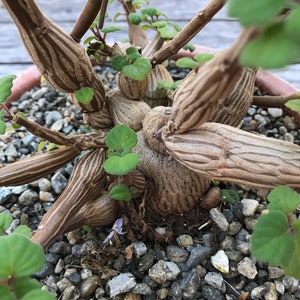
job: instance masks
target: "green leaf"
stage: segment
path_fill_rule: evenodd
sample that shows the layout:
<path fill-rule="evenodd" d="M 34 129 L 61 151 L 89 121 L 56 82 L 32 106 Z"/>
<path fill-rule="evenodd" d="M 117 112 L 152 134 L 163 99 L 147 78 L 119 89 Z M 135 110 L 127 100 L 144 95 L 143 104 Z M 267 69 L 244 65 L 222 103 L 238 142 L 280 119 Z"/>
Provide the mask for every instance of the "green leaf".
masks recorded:
<path fill-rule="evenodd" d="M 172 39 L 176 36 L 178 32 L 174 30 L 173 31 L 170 27 L 166 26 L 164 27 L 158 27 L 157 30 L 160 34 L 162 38 L 167 39 Z"/>
<path fill-rule="evenodd" d="M 176 65 L 179 67 L 184 68 L 193 68 L 198 67 L 200 63 L 196 61 L 191 58 L 187 57 L 182 57 L 184 58 L 180 58 L 176 61 Z"/>
<path fill-rule="evenodd" d="M 89 43 L 94 41 L 95 40 L 95 36 L 91 36 L 87 37 L 84 41 L 83 44 L 89 44 Z"/>
<path fill-rule="evenodd" d="M 142 80 L 146 78 L 150 71 L 152 67 L 152 66 L 149 60 L 142 57 L 140 57 L 133 62 L 133 64 L 123 67 L 122 71 L 126 76 L 135 80 Z"/>
<path fill-rule="evenodd" d="M 93 89 L 89 87 L 85 87 L 80 89 L 75 92 L 75 98 L 80 102 L 85 104 L 89 103 L 93 99 L 94 95 Z"/>
<path fill-rule="evenodd" d="M 131 194 L 128 188 L 125 184 L 120 184 L 118 185 L 113 187 L 109 193 L 109 194 L 113 199 L 117 200 L 130 201 L 131 199 Z"/>
<path fill-rule="evenodd" d="M 164 27 L 167 26 L 168 23 L 166 22 L 168 21 L 162 20 L 154 22 L 153 21 L 152 25 L 158 28 Z"/>
<path fill-rule="evenodd" d="M 44 264 L 45 260 L 44 253 L 42 247 L 38 244 L 34 243 L 29 239 L 23 235 L 15 233 L 8 236 L 4 236 L 0 237 L 0 278 L 4 279 L 11 277 L 18 277 L 27 276 L 32 274 L 41 270 Z"/>
<path fill-rule="evenodd" d="M 297 193 L 290 188 L 285 186 L 281 186 L 275 188 L 271 191 L 267 197 L 268 201 L 270 202 L 268 206 L 269 211 L 270 210 L 280 210 L 284 212 L 286 214 L 293 213 L 296 209 L 300 203 L 300 199 Z"/>
<path fill-rule="evenodd" d="M 122 26 L 114 25 L 110 25 L 112 26 L 108 26 L 101 29 L 101 32 L 105 33 L 105 34 L 109 33 L 123 30 L 123 27 Z"/>
<path fill-rule="evenodd" d="M 14 75 L 8 75 L 1 78 L 0 79 L 0 103 L 2 103 L 6 101 L 7 99 L 11 94 L 11 90 L 13 85 L 13 80 L 17 77 Z"/>
<path fill-rule="evenodd" d="M 6 233 L 5 232 L 10 226 L 13 220 L 13 218 L 9 215 L 5 213 L 1 213 L 0 216 L 0 234 Z"/>
<path fill-rule="evenodd" d="M 228 3 L 228 13 L 231 17 L 238 18 L 243 26 L 256 25 L 262 25 L 266 24 L 274 17 L 279 13 L 281 9 L 287 5 L 288 7 L 288 2 L 283 0 L 250 0 L 252 1 L 246 0 L 229 0 Z"/>
<path fill-rule="evenodd" d="M 159 16 L 159 11 L 155 8 L 145 8 L 141 10 L 141 13 L 146 16 L 152 17 L 155 16 Z"/>
<path fill-rule="evenodd" d="M 121 157 L 116 156 L 112 156 L 108 158 L 105 162 L 103 166 L 105 170 L 108 174 L 117 175 L 123 175 L 128 174 L 128 173 L 136 168 L 139 162 L 139 156 L 135 153 L 130 153 L 126 155 Z"/>
<path fill-rule="evenodd" d="M 46 141 L 41 141 L 38 145 L 38 149 L 37 150 L 38 152 L 42 151 L 42 150 L 44 147 L 46 143 Z"/>
<path fill-rule="evenodd" d="M 141 27 L 142 31 L 143 30 L 153 29 L 153 26 L 149 24 L 143 24 Z"/>
<path fill-rule="evenodd" d="M 289 227 L 286 215 L 281 211 L 271 211 L 267 214 L 261 216 L 256 224 L 254 225 L 251 240 L 252 253 L 259 261 L 266 262 L 273 266 L 287 266 L 295 250 L 295 242 L 292 236 L 289 232 Z"/>
<path fill-rule="evenodd" d="M 300 43 L 300 37 L 298 33 L 300 32 L 300 6 L 299 8 L 292 11 L 291 12 L 287 17 L 285 21 L 285 28 L 284 26 L 287 35 L 292 39 Z"/>
<path fill-rule="evenodd" d="M 57 145 L 58 144 L 53 143 L 49 143 L 47 147 L 47 150 L 50 151 L 56 148 L 58 148 Z"/>
<path fill-rule="evenodd" d="M 40 283 L 36 280 L 33 279 L 28 276 L 24 276 L 22 277 L 16 278 L 13 282 L 13 288 L 16 294 L 17 298 L 20 298 L 31 291 L 36 289 L 40 289 L 41 287 Z"/>
<path fill-rule="evenodd" d="M 240 198 L 238 193 L 235 190 L 231 189 L 221 189 L 221 198 L 226 201 L 230 203 L 235 203 L 233 202 L 239 201 Z"/>
<path fill-rule="evenodd" d="M 13 234 L 21 234 L 27 237 L 27 238 L 31 238 L 32 234 L 31 230 L 28 226 L 24 225 L 21 225 L 17 226 L 13 232 Z"/>
<path fill-rule="evenodd" d="M 178 87 L 176 85 L 175 83 L 164 80 L 160 81 L 158 81 L 157 84 L 159 86 L 167 89 L 174 90 Z"/>
<path fill-rule="evenodd" d="M 187 44 L 183 46 L 183 48 L 184 50 L 192 52 L 195 51 L 196 47 L 194 45 L 190 44 Z"/>
<path fill-rule="evenodd" d="M 137 59 L 141 57 L 141 55 L 137 49 L 138 48 L 132 47 L 130 47 L 126 49 L 126 53 L 129 59 L 134 62 Z"/>
<path fill-rule="evenodd" d="M 296 112 L 300 114 L 300 99 L 293 99 L 295 100 L 290 100 L 285 103 L 285 106 Z"/>
<path fill-rule="evenodd" d="M 130 22 L 135 25 L 139 25 L 142 21 L 142 18 L 140 14 L 136 13 L 130 13 L 128 16 Z"/>
<path fill-rule="evenodd" d="M 215 56 L 212 54 L 197 54 L 199 55 L 195 55 L 194 58 L 194 59 L 200 63 L 203 63 L 212 59 Z"/>
<path fill-rule="evenodd" d="M 122 15 L 122 13 L 120 12 L 118 12 L 113 16 L 112 21 L 115 22 L 116 21 L 118 17 Z"/>
<path fill-rule="evenodd" d="M 241 63 L 245 66 L 254 66 L 261 67 L 265 69 L 280 68 L 294 62 L 298 58 L 300 57 L 299 46 L 298 44 L 287 36 L 284 29 L 284 24 L 278 23 L 274 24 L 268 28 L 258 37 L 248 43 L 242 51 L 240 58 Z"/>
<path fill-rule="evenodd" d="M 129 64 L 127 60 L 123 56 L 119 55 L 112 57 L 112 68 L 116 70 L 117 71 L 122 71 L 123 67 L 124 67 Z"/>
<path fill-rule="evenodd" d="M 0 122 L 0 135 L 5 134 L 6 130 L 7 127 L 5 122 L 1 121 Z"/>
<path fill-rule="evenodd" d="M 55 299 L 54 295 L 47 291 L 43 290 L 34 290 L 28 293 L 23 297 L 19 300 L 52 300 L 56 300 L 56 297 Z"/>
<path fill-rule="evenodd" d="M 10 291 L 8 287 L 3 285 L 0 285 L 0 299 L 3 300 L 14 300 L 14 296 L 13 295 Z"/>
<path fill-rule="evenodd" d="M 133 149 L 137 143 L 137 134 L 132 129 L 127 126 L 123 124 L 121 124 L 116 126 L 110 130 L 106 137 L 106 145 L 110 148 L 114 150 L 120 150 L 120 151 Z"/>

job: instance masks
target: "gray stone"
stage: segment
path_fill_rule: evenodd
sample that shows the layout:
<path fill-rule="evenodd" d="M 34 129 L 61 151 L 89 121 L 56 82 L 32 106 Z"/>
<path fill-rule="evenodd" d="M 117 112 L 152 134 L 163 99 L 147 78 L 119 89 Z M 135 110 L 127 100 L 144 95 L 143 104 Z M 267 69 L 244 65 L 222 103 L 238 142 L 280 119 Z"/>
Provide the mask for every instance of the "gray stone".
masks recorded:
<path fill-rule="evenodd" d="M 136 294 L 145 295 L 150 295 L 152 292 L 151 288 L 146 284 L 144 283 L 137 283 L 133 289 L 132 292 Z"/>
<path fill-rule="evenodd" d="M 11 191 L 13 195 L 14 194 L 19 195 L 24 192 L 24 191 L 28 189 L 28 184 L 26 184 L 22 185 L 13 187 Z"/>
<path fill-rule="evenodd" d="M 57 282 L 57 286 L 60 291 L 61 292 L 62 292 L 68 287 L 72 286 L 72 284 L 70 280 L 64 277 L 59 281 Z"/>
<path fill-rule="evenodd" d="M 33 274 L 35 275 L 33 276 L 39 279 L 43 279 L 51 275 L 53 275 L 54 271 L 54 267 L 53 264 L 47 261 L 46 261 L 41 271 L 37 273 Z"/>
<path fill-rule="evenodd" d="M 268 108 L 267 110 L 270 115 L 275 118 L 281 117 L 283 113 L 282 109 L 280 108 Z"/>
<path fill-rule="evenodd" d="M 47 93 L 48 92 L 48 88 L 46 87 L 41 87 L 31 94 L 31 96 L 33 100 L 37 100 L 44 96 L 46 92 Z"/>
<path fill-rule="evenodd" d="M 136 284 L 136 281 L 134 275 L 130 273 L 123 273 L 111 279 L 107 284 L 109 291 L 111 297 L 114 297 L 120 294 L 128 292 L 133 289 Z"/>
<path fill-rule="evenodd" d="M 146 247 L 145 243 L 139 241 L 137 242 L 133 242 L 133 250 L 135 254 L 138 258 L 145 254 L 147 250 L 147 245 Z"/>
<path fill-rule="evenodd" d="M 46 112 L 45 117 L 45 123 L 47 126 L 51 126 L 55 121 L 62 119 L 62 115 L 59 112 L 55 111 L 48 111 L 50 112 Z"/>
<path fill-rule="evenodd" d="M 27 189 L 21 194 L 19 198 L 19 202 L 20 204 L 28 206 L 28 205 L 32 205 L 38 201 L 39 200 L 39 196 L 38 193 L 30 189 Z"/>
<path fill-rule="evenodd" d="M 54 271 L 57 275 L 58 274 L 62 271 L 64 267 L 64 263 L 63 259 L 59 259 L 59 260 L 56 265 Z"/>
<path fill-rule="evenodd" d="M 263 298 L 265 295 L 268 289 L 267 289 L 266 285 L 262 285 L 254 288 L 253 289 L 250 294 L 251 295 L 251 299 L 263 299 Z"/>
<path fill-rule="evenodd" d="M 22 139 L 22 144 L 23 142 L 24 146 L 28 146 L 31 145 L 32 141 L 33 143 L 35 139 L 35 136 L 33 134 L 30 133 L 26 134 Z"/>
<path fill-rule="evenodd" d="M 192 298 L 192 297 L 195 293 L 200 285 L 200 277 L 198 273 L 195 268 L 185 274 L 182 280 L 180 285 L 182 290 L 183 290 L 183 296 L 188 299 Z"/>
<path fill-rule="evenodd" d="M 63 293 L 61 299 L 64 300 L 76 300 L 80 298 L 80 293 L 77 287 L 76 287 L 72 285 L 72 286 L 66 288 Z"/>
<path fill-rule="evenodd" d="M 195 267 L 200 263 L 204 261 L 204 260 L 208 258 L 211 252 L 211 248 L 204 246 L 197 246 L 199 247 L 194 247 L 191 251 L 190 255 L 186 263 L 185 263 L 187 270 L 191 269 L 191 268 Z"/>
<path fill-rule="evenodd" d="M 51 191 L 51 183 L 47 178 L 43 178 L 39 180 L 38 181 L 38 186 L 41 192 L 42 191 L 47 192 Z"/>
<path fill-rule="evenodd" d="M 285 290 L 284 284 L 280 281 L 279 280 L 275 280 L 274 282 L 276 287 L 277 292 L 282 295 L 284 294 Z"/>
<path fill-rule="evenodd" d="M 8 187 L 1 187 L 0 190 L 0 205 L 4 204 L 4 203 L 10 199 L 12 193 L 12 189 Z"/>
<path fill-rule="evenodd" d="M 265 299 L 266 300 L 277 300 L 278 298 L 276 287 L 274 283 L 272 282 L 266 282 L 265 284 L 267 288 L 267 291 L 264 297 Z"/>
<path fill-rule="evenodd" d="M 55 276 L 51 275 L 44 280 L 43 281 L 43 285 L 46 286 L 47 290 L 53 294 L 55 295 L 53 296 L 57 296 L 58 287 L 57 286 L 57 278 L 56 280 Z"/>
<path fill-rule="evenodd" d="M 14 145 L 10 143 L 5 150 L 4 153 L 7 157 L 10 156 L 14 158 L 17 158 L 18 157 L 18 153 Z"/>
<path fill-rule="evenodd" d="M 58 254 L 63 257 L 71 253 L 71 249 L 70 245 L 65 242 L 61 241 L 58 242 L 56 242 L 49 248 L 49 252 L 53 253 Z"/>
<path fill-rule="evenodd" d="M 149 269 L 149 274 L 148 272 L 149 277 L 158 283 L 161 284 L 167 281 L 171 280 L 175 280 L 180 273 L 180 269 L 179 268 L 175 263 L 161 260 L 158 261 L 158 262 Z"/>
<path fill-rule="evenodd" d="M 271 267 L 271 265 L 268 269 L 269 277 L 271 279 L 277 279 L 283 276 L 284 276 L 284 272 L 281 268 L 277 267 Z"/>
<path fill-rule="evenodd" d="M 170 261 L 181 263 L 179 262 L 185 262 L 187 259 L 189 255 L 189 253 L 184 249 L 175 245 L 168 245 L 166 249 L 166 254 Z"/>
<path fill-rule="evenodd" d="M 178 236 L 176 240 L 179 246 L 184 247 L 182 248 L 187 248 L 188 246 L 192 246 L 193 244 L 193 238 L 189 235 L 182 235 Z"/>
<path fill-rule="evenodd" d="M 140 272 L 144 272 L 149 270 L 149 269 L 153 264 L 155 257 L 155 251 L 154 253 L 153 249 L 149 249 L 140 259 L 138 265 L 138 269 Z"/>
<path fill-rule="evenodd" d="M 205 275 L 204 279 L 207 284 L 222 291 L 225 289 L 225 284 L 223 278 L 221 274 L 216 272 L 209 272 Z"/>
<path fill-rule="evenodd" d="M 176 280 L 178 281 L 174 281 L 171 286 L 170 292 L 172 297 L 172 299 L 182 299 L 182 294 L 183 292 L 181 286 L 181 280 Z"/>
<path fill-rule="evenodd" d="M 218 289 L 211 287 L 213 286 L 208 286 L 204 285 L 202 289 L 202 294 L 205 299 L 210 300 L 223 300 L 223 298 L 222 293 Z"/>
<path fill-rule="evenodd" d="M 234 221 L 230 223 L 229 226 L 228 231 L 226 233 L 229 235 L 236 235 L 240 230 L 242 228 L 242 224 L 240 222 Z"/>
<path fill-rule="evenodd" d="M 56 172 L 52 177 L 51 180 L 51 184 L 53 189 L 56 194 L 60 194 L 64 190 L 66 186 L 68 181 L 67 180 L 64 175 L 63 176 L 60 172 Z"/>
<path fill-rule="evenodd" d="M 257 273 L 257 269 L 254 263 L 249 257 L 245 257 L 243 260 L 238 263 L 237 268 L 239 273 L 250 279 L 254 279 L 258 272 Z"/>
<path fill-rule="evenodd" d="M 229 227 L 229 224 L 226 218 L 218 208 L 212 208 L 209 213 L 211 218 L 216 225 L 223 231 L 227 231 Z"/>
<path fill-rule="evenodd" d="M 243 199 L 242 201 L 241 199 L 242 207 L 242 211 L 244 216 L 253 216 L 256 211 L 258 207 L 259 203 L 257 200 L 249 199 Z"/>
<path fill-rule="evenodd" d="M 99 277 L 95 275 L 92 276 L 87 278 L 83 280 L 82 281 L 79 286 L 79 289 L 81 297 L 89 297 L 94 293 L 98 286 Z"/>

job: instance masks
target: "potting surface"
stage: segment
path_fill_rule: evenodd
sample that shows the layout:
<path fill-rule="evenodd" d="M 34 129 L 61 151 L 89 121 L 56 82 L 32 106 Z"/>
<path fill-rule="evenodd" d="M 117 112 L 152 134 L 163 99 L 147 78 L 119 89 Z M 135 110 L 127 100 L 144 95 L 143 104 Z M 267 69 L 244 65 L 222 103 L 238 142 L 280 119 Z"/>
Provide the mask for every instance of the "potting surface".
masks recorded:
<path fill-rule="evenodd" d="M 25 49 L 20 39 L 17 29 L 7 11 L 2 7 L 0 10 L 0 76 L 11 74 L 17 74 L 32 65 L 32 61 Z M 239 23 L 229 18 L 225 6 L 213 19 L 191 42 L 218 49 L 222 49 L 228 47 L 238 35 L 240 31 Z M 71 29 L 85 2 L 81 0 L 65 1 L 54 0 L 50 1 L 42 0 L 37 1 L 44 13 L 61 27 L 67 31 Z M 166 13 L 170 19 L 176 22 L 182 27 L 200 10 L 210 1 L 206 0 L 169 1 L 151 0 L 151 6 L 155 7 Z M 300 64 L 295 64 L 274 72 L 300 90 Z M 115 23 L 124 27 L 123 31 L 113 33 L 109 35 L 107 41 L 111 43 L 122 40 L 127 37 L 126 25 L 124 16 L 120 16 Z M 105 26 L 112 24 L 111 20 L 115 13 L 122 10 L 119 2 L 115 1 L 109 7 L 109 17 L 106 22 Z"/>

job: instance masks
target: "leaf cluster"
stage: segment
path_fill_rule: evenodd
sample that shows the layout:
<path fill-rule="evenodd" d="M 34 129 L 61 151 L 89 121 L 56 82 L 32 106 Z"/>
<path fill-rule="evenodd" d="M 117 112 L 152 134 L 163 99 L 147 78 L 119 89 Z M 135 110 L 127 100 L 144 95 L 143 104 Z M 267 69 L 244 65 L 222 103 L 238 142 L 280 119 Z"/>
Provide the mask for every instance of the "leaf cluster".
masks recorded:
<path fill-rule="evenodd" d="M 299 35 L 300 25 L 300 6 L 298 2 L 290 0 L 254 0 L 250 1 L 246 0 L 229 0 L 228 7 L 229 15 L 238 19 L 244 27 L 255 26 L 259 28 L 260 32 L 259 36 L 250 42 L 243 50 L 240 58 L 243 65 L 261 67 L 265 69 L 280 68 L 294 62 L 300 58 L 300 39 Z"/>
<path fill-rule="evenodd" d="M 128 17 L 130 22 L 135 25 L 139 25 L 143 22 L 146 24 L 141 25 L 141 30 L 153 29 L 160 33 L 161 37 L 165 39 L 170 39 L 174 38 L 181 29 L 175 22 L 168 20 L 167 15 L 160 11 L 155 8 L 145 8 L 138 12 L 130 13 Z M 160 20 L 161 16 L 167 19 Z"/>
<path fill-rule="evenodd" d="M 123 72 L 126 76 L 135 80 L 144 80 L 149 73 L 152 67 L 151 62 L 147 59 L 142 57 L 137 48 L 133 47 L 130 47 L 126 49 L 126 55 L 125 57 L 121 55 L 117 55 L 112 58 L 112 66 L 115 70 Z"/>
<path fill-rule="evenodd" d="M 297 193 L 288 187 L 281 186 L 276 188 L 271 191 L 267 198 L 269 202 L 268 208 L 269 212 L 261 216 L 253 229 L 251 240 L 252 253 L 259 261 L 266 262 L 273 266 L 278 266 L 282 267 L 286 275 L 292 276 L 299 279 L 300 277 L 300 221 L 295 217 L 295 212 L 300 203 L 300 198 Z"/>
<path fill-rule="evenodd" d="M 106 144 L 109 149 L 108 157 L 104 164 L 104 168 L 107 173 L 113 175 L 122 176 L 127 174 L 136 168 L 139 162 L 139 157 L 136 153 L 132 153 L 130 149 L 134 148 L 137 143 L 137 136 L 135 132 L 131 129 L 125 125 L 121 124 L 116 126 L 110 130 L 106 137 Z M 118 200 L 123 200 L 128 201 L 131 199 L 131 195 L 136 192 L 136 189 L 128 187 L 124 184 L 118 184 L 113 187 L 109 193 L 112 198 Z"/>
<path fill-rule="evenodd" d="M 7 235 L 13 220 L 11 216 L 3 213 L 0 216 L 0 295 L 0 299 L 11 300 L 17 299 L 24 300 L 38 300 L 42 299 L 47 300 L 54 300 L 55 298 L 52 294 L 47 291 L 41 290 L 40 284 L 29 276 L 41 270 L 45 262 L 45 258 L 43 250 L 40 245 L 35 243 L 30 240 L 31 234 L 30 228 L 24 225 L 18 225 L 12 233 Z"/>

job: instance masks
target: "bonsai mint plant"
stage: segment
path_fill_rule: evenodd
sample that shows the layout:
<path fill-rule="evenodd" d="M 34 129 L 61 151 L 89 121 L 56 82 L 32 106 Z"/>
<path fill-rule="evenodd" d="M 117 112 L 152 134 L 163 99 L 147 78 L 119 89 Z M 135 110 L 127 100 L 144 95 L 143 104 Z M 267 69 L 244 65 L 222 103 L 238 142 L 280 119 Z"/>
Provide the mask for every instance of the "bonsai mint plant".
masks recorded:
<path fill-rule="evenodd" d="M 89 150 L 75 165 L 67 187 L 44 217 L 38 229 L 32 236 L 32 241 L 39 243 L 44 249 L 48 248 L 57 236 L 82 225 L 104 225 L 112 223 L 120 216 L 126 214 L 136 214 L 136 223 L 150 222 L 155 217 L 191 211 L 203 198 L 208 197 L 212 179 L 245 185 L 255 188 L 272 189 L 282 184 L 294 188 L 300 187 L 299 146 L 250 133 L 237 128 L 253 102 L 257 105 L 263 102 L 261 98 L 253 98 L 255 78 L 258 66 L 251 63 L 247 55 L 263 45 L 260 40 L 264 34 L 277 33 L 270 38 L 271 42 L 282 35 L 277 32 L 295 26 L 296 18 L 291 17 L 299 8 L 297 1 L 253 1 L 253 7 L 247 2 L 248 9 L 268 11 L 250 22 L 242 18 L 256 15 L 245 14 L 243 2 L 229 0 L 230 15 L 240 18 L 245 27 L 230 47 L 211 56 L 193 59 L 192 70 L 172 94 L 162 91 L 159 82 L 166 81 L 173 87 L 170 77 L 163 63 L 187 44 L 224 5 L 225 1 L 213 0 L 203 9 L 174 37 L 165 34 L 170 24 L 176 29 L 167 19 L 161 23 L 153 18 L 165 16 L 156 9 L 143 10 L 144 1 L 119 1 L 128 21 L 130 45 L 126 50 L 117 44 L 108 45 L 105 40 L 107 34 L 112 34 L 116 28 L 104 29 L 107 1 L 87 1 L 78 20 L 70 34 L 65 32 L 45 16 L 33 0 L 2 0 L 18 28 L 25 45 L 33 60 L 48 82 L 59 90 L 73 94 L 73 100 L 83 113 L 83 120 L 92 130 L 89 134 L 67 136 L 40 126 L 18 115 L 14 121 L 31 132 L 58 145 L 59 149 L 25 159 L 0 169 L 1 185 L 18 185 L 25 182 L 24 170 L 36 178 L 44 176 L 80 155 L 82 150 Z M 100 78 L 94 73 L 88 53 L 99 61 L 110 61 L 119 72 L 118 89 L 106 93 Z M 122 130 L 126 131 L 125 124 L 137 133 L 137 143 L 123 144 Z M 119 195 L 119 190 L 114 194 L 117 183 L 129 188 L 122 197 L 129 202 L 116 201 L 110 196 Z M 145 27 L 157 30 L 153 40 L 149 41 L 143 30 L 143 21 L 149 22 L 149 16 L 152 21 Z M 78 43 L 90 26 L 95 36 L 87 41 L 87 49 Z M 280 61 L 281 66 L 297 58 L 294 54 L 298 41 L 291 47 L 275 48 L 279 51 L 293 51 L 289 61 Z M 110 137 L 109 130 L 119 124 L 121 129 L 113 143 Z M 90 95 L 82 99 L 79 92 L 86 88 Z M 282 106 L 282 100 L 275 97 L 272 102 Z M 131 194 L 131 187 L 137 190 L 138 194 Z M 132 132 L 128 131 L 124 137 L 132 137 Z M 47 49 L 48 55 L 44 55 L 43 49 Z M 121 145 L 114 146 L 120 139 Z M 154 102 L 159 105 L 152 108 Z M 271 66 L 269 62 L 264 66 Z"/>

